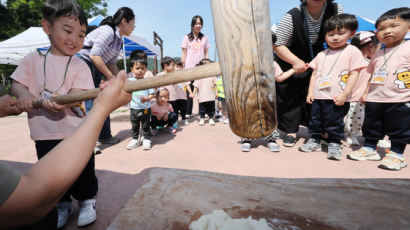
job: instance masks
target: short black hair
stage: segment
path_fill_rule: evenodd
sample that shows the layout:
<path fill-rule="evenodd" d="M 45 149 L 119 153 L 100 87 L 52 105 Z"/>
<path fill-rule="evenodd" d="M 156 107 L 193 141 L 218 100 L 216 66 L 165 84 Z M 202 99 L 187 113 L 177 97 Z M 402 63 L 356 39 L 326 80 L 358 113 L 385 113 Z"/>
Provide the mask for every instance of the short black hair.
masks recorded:
<path fill-rule="evenodd" d="M 302 5 L 306 5 L 306 0 L 300 0 L 300 1 Z M 332 0 L 327 0 L 328 3 L 334 1 Z"/>
<path fill-rule="evenodd" d="M 355 15 L 349 14 L 339 14 L 333 16 L 326 20 L 325 24 L 324 25 L 324 32 L 326 33 L 330 32 L 334 30 L 347 29 L 351 31 L 356 31 L 358 28 L 358 21 Z"/>
<path fill-rule="evenodd" d="M 272 38 L 272 44 L 275 44 L 277 40 L 277 37 L 275 33 L 273 32 L 271 32 Z"/>
<path fill-rule="evenodd" d="M 401 7 L 399 8 L 395 8 L 388 11 L 383 14 L 376 20 L 375 27 L 377 28 L 380 23 L 386 20 L 391 19 L 400 18 L 409 22 L 410 20 L 410 8 L 408 7 Z"/>
<path fill-rule="evenodd" d="M 165 67 L 165 65 L 169 65 L 173 63 L 175 64 L 175 60 L 172 58 L 168 56 L 167 56 L 163 58 L 161 62 L 161 68 L 164 69 Z"/>
<path fill-rule="evenodd" d="M 201 60 L 200 61 L 198 64 L 199 65 L 203 65 L 208 64 L 214 62 L 212 60 L 205 58 Z"/>
<path fill-rule="evenodd" d="M 147 56 L 145 52 L 141 50 L 135 50 L 131 52 L 130 57 L 131 67 L 132 67 L 137 63 L 139 63 L 147 67 Z"/>
<path fill-rule="evenodd" d="M 86 25 L 84 26 L 88 27 L 87 18 L 84 12 L 80 6 L 78 5 L 76 1 L 72 0 L 48 0 L 42 8 L 43 18 L 50 22 L 52 25 L 54 22 L 54 20 L 60 17 L 68 17 L 72 16 L 77 17 L 80 23 L 80 25 Z"/>
<path fill-rule="evenodd" d="M 183 67 L 183 64 L 180 59 L 179 59 L 175 60 L 175 62 L 176 66 Z"/>
<path fill-rule="evenodd" d="M 161 91 L 166 91 L 168 93 L 168 97 L 169 97 L 169 93 L 168 89 L 164 88 L 161 88 L 157 90 L 156 93 L 156 97 L 158 97 Z"/>

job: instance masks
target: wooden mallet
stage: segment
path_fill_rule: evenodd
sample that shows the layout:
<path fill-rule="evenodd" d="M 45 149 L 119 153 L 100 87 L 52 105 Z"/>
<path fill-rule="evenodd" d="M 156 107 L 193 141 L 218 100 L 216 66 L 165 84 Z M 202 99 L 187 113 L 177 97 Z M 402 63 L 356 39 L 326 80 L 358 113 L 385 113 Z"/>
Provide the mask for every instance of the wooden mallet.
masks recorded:
<path fill-rule="evenodd" d="M 269 136 L 277 127 L 275 84 L 273 66 L 273 59 L 268 0 L 211 0 L 212 9 L 217 49 L 220 62 L 200 66 L 185 70 L 154 77 L 126 83 L 123 89 L 130 92 L 200 79 L 212 76 L 223 75 L 225 99 L 228 105 L 229 123 L 231 130 L 240 137 L 255 138 Z M 60 104 L 66 104 L 96 98 L 100 90 L 94 89 L 78 93 L 54 97 L 51 100 Z M 35 101 L 33 107 L 38 108 L 42 106 L 42 101 Z"/>

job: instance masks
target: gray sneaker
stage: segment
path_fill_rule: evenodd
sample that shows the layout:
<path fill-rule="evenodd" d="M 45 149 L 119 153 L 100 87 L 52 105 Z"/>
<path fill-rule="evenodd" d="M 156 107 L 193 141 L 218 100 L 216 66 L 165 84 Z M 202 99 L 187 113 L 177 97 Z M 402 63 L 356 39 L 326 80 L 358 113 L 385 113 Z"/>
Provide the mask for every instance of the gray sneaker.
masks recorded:
<path fill-rule="evenodd" d="M 278 152 L 280 151 L 279 146 L 275 141 L 270 141 L 272 142 L 268 142 L 267 145 L 267 146 L 271 152 Z"/>
<path fill-rule="evenodd" d="M 246 152 L 250 152 L 251 148 L 251 143 L 245 142 L 243 143 L 242 143 L 241 147 L 241 151 Z"/>
<path fill-rule="evenodd" d="M 327 158 L 331 160 L 341 160 L 342 156 L 342 154 L 341 145 L 337 143 L 329 143 L 328 148 L 328 153 Z"/>
<path fill-rule="evenodd" d="M 310 138 L 306 143 L 299 147 L 299 150 L 304 152 L 308 152 L 321 151 L 321 146 L 320 142 L 315 140 L 314 138 Z"/>

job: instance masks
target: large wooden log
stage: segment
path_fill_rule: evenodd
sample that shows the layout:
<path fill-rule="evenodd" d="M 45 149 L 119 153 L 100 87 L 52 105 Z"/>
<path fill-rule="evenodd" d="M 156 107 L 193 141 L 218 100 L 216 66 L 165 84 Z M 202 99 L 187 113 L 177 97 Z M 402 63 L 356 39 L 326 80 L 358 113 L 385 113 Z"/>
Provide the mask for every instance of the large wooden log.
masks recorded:
<path fill-rule="evenodd" d="M 267 0 L 211 0 L 214 27 L 219 60 L 223 76 L 225 96 L 228 107 L 229 121 L 230 126 L 233 132 L 241 137 L 255 138 L 269 135 L 277 128 L 276 109 L 276 98 L 273 65 L 272 43 L 271 38 L 269 9 Z"/>

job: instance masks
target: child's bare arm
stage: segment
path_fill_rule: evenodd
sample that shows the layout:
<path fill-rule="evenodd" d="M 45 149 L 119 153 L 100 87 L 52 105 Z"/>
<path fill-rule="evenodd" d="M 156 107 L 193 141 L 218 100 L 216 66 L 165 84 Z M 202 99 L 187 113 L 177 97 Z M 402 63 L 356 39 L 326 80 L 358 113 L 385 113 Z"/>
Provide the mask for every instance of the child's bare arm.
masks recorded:
<path fill-rule="evenodd" d="M 155 98 L 155 94 L 150 94 L 146 97 L 141 98 L 141 103 L 144 103 L 149 101 Z"/>
<path fill-rule="evenodd" d="M 340 106 L 341 106 L 346 102 L 347 98 L 351 93 L 358 79 L 360 69 L 358 70 L 354 70 L 349 73 L 349 76 L 344 90 L 338 95 L 336 97 L 334 100 L 335 105 Z"/>
<path fill-rule="evenodd" d="M 275 78 L 275 81 L 278 82 L 282 82 L 289 78 L 290 77 L 294 74 L 295 74 L 296 71 L 292 68 L 292 69 L 287 70 L 289 71 L 284 72 L 279 76 Z"/>
<path fill-rule="evenodd" d="M 315 70 L 314 70 L 311 76 L 311 79 L 310 80 L 308 93 L 306 101 L 308 104 L 312 104 L 314 100 L 313 92 L 314 88 L 314 87 L 316 80 L 317 71 Z"/>
<path fill-rule="evenodd" d="M 192 98 L 193 98 L 197 92 L 198 90 L 198 88 L 196 87 L 194 87 L 194 91 L 188 96 Z"/>
<path fill-rule="evenodd" d="M 21 111 L 25 111 L 30 112 L 33 110 L 33 101 L 37 98 L 31 94 L 26 86 L 16 81 L 13 81 L 11 88 L 11 94 L 15 96 L 19 99 L 17 103 L 16 104 L 17 108 Z"/>
<path fill-rule="evenodd" d="M 366 99 L 368 94 L 369 89 L 369 85 L 368 83 L 365 91 L 363 95 L 359 98 L 359 102 L 362 104 L 365 104 L 366 103 Z"/>

